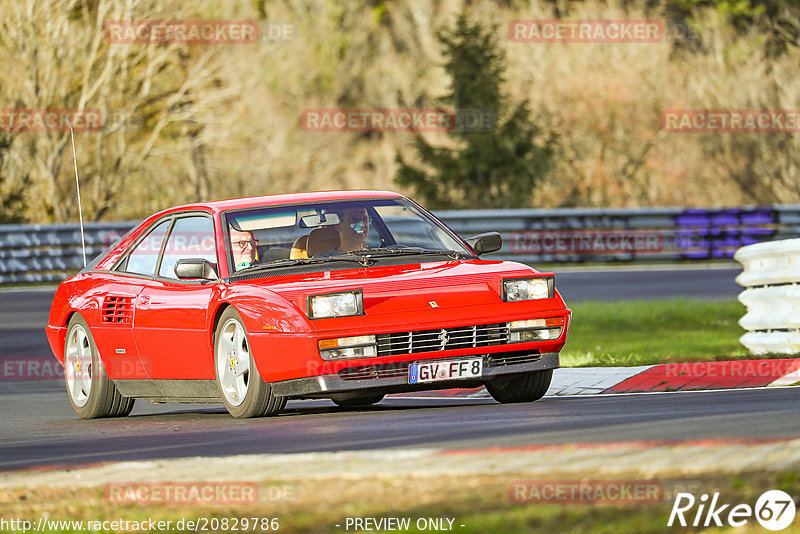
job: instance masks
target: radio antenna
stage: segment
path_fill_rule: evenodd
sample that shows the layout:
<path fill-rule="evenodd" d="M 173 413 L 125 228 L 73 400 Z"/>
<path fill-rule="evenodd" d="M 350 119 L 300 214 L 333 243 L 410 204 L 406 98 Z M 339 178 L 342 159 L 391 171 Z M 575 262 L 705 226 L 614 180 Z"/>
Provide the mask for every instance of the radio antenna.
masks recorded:
<path fill-rule="evenodd" d="M 80 227 L 81 239 L 83 258 L 84 269 L 87 265 L 86 256 L 86 252 L 83 221 L 79 180 L 74 138 L 74 132 L 71 123 L 68 123 L 70 128 L 75 174 L 79 213 Z"/>

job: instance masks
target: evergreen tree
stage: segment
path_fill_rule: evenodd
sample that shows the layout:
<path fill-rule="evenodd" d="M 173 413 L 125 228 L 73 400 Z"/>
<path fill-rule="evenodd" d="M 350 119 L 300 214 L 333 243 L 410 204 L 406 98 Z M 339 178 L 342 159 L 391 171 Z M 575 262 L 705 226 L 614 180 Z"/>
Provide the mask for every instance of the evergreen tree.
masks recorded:
<path fill-rule="evenodd" d="M 493 31 L 487 31 L 478 23 L 472 23 L 462 12 L 454 27 L 439 34 L 439 39 L 445 47 L 445 68 L 452 80 L 452 90 L 442 100 L 443 105 L 455 108 L 457 118 L 491 115 L 493 124 L 485 131 L 474 131 L 468 126 L 457 127 L 447 134 L 460 146 L 456 149 L 434 147 L 419 135 L 415 136 L 415 145 L 422 168 L 407 164 L 399 154 L 396 159 L 400 167 L 395 179 L 400 185 L 412 187 L 418 196 L 431 208 L 515 208 L 532 206 L 535 188 L 552 168 L 556 138 L 554 134 L 544 135 L 539 127 L 533 123 L 525 100 L 515 106 L 509 105 L 502 91 L 505 68 L 505 54 L 499 47 Z"/>

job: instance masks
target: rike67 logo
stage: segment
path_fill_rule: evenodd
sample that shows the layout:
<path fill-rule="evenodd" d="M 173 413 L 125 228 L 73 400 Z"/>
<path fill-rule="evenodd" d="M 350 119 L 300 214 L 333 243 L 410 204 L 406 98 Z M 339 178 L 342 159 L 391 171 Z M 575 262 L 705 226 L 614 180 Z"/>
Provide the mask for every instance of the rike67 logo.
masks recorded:
<path fill-rule="evenodd" d="M 703 494 L 698 500 L 691 493 L 677 493 L 667 525 L 702 527 L 716 526 L 721 527 L 726 525 L 734 527 L 744 526 L 754 518 L 763 528 L 773 531 L 783 530 L 791 524 L 796 514 L 796 506 L 791 496 L 781 490 L 768 490 L 758 498 L 754 507 L 746 504 L 738 504 L 734 506 L 728 503 L 720 503 L 719 493 L 714 493 L 710 500 L 708 494 Z"/>

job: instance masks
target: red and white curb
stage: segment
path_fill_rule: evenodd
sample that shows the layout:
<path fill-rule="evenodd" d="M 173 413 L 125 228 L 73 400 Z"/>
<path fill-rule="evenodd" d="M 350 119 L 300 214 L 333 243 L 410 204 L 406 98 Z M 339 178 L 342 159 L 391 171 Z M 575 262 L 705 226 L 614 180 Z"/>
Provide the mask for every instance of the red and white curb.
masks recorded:
<path fill-rule="evenodd" d="M 562 368 L 554 371 L 553 380 L 545 396 L 585 395 L 611 393 L 704 390 L 794 385 L 800 383 L 800 358 L 786 359 L 748 360 L 649 365 L 632 367 L 604 367 Z M 402 394 L 391 396 L 430 397 L 485 398 L 490 396 L 487 391 L 483 387 L 468 389 L 452 389 Z"/>

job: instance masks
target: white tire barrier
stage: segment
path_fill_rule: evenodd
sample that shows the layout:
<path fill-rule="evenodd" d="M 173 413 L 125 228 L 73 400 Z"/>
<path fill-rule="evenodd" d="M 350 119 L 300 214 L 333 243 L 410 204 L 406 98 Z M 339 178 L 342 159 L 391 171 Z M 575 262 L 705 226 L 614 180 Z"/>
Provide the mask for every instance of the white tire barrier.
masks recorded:
<path fill-rule="evenodd" d="M 769 353 L 792 354 L 800 353 L 800 239 L 787 239 L 749 245 L 741 248 L 734 254 L 734 259 L 742 264 L 744 270 L 735 281 L 746 288 L 737 299 L 747 307 L 747 312 L 738 322 L 747 332 L 740 338 L 740 342 L 754 354 L 765 354 Z"/>

